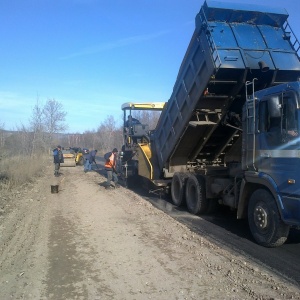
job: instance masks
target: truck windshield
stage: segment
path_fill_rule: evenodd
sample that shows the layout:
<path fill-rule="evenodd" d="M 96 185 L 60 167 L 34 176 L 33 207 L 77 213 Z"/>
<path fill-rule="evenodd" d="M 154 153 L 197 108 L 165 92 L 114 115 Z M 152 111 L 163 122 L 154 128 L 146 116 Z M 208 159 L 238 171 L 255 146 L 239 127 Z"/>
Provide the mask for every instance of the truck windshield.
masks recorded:
<path fill-rule="evenodd" d="M 300 111 L 297 107 L 297 103 L 294 95 L 288 94 L 290 95 L 285 95 L 282 99 L 281 114 L 275 117 L 270 116 L 266 108 L 266 103 L 261 102 L 261 109 L 260 113 L 261 123 L 261 130 L 263 134 L 263 140 L 265 137 L 267 148 L 274 149 L 299 149 L 300 142 L 299 129 L 300 115 Z M 266 126 L 266 129 L 263 127 Z"/>

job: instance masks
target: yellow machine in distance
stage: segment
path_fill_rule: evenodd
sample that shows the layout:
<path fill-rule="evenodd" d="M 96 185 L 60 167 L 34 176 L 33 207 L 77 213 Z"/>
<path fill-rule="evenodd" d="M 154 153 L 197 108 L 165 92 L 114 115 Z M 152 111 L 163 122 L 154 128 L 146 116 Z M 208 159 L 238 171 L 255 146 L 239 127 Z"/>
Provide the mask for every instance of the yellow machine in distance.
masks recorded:
<path fill-rule="evenodd" d="M 151 116 L 151 112 L 160 112 L 164 109 L 166 102 L 149 102 L 145 103 L 139 102 L 127 102 L 122 105 L 122 109 L 124 113 L 123 118 L 124 123 L 123 126 L 123 136 L 124 142 L 121 153 L 120 158 L 121 173 L 127 184 L 128 184 L 128 179 L 133 179 L 135 182 L 136 176 L 141 175 L 151 179 L 153 176 L 153 170 L 150 162 L 151 152 L 149 145 L 151 139 L 152 131 L 148 123 L 146 125 L 144 120 L 140 120 L 133 118 L 141 111 L 145 111 L 149 112 L 148 119 L 154 121 L 155 117 L 159 119 L 157 115 L 158 114 Z M 132 114 L 133 110 L 137 114 Z"/>

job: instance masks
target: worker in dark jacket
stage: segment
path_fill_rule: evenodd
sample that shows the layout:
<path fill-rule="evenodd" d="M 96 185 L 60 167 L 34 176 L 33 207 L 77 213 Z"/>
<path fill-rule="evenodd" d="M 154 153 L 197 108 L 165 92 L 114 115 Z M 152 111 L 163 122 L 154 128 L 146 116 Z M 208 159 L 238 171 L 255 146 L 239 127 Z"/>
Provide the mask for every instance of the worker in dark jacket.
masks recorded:
<path fill-rule="evenodd" d="M 86 172 L 91 171 L 92 167 L 92 165 L 93 161 L 96 165 L 96 158 L 97 150 L 94 150 L 90 151 L 86 158 L 85 164 L 84 167 L 84 172 Z"/>
<path fill-rule="evenodd" d="M 60 164 L 60 163 L 64 163 L 64 160 L 60 145 L 58 145 L 53 151 L 53 155 L 55 168 L 54 170 L 54 174 L 57 178 L 59 176 Z"/>
<path fill-rule="evenodd" d="M 125 123 L 125 127 L 130 127 L 134 125 L 141 124 L 139 120 L 135 118 L 134 118 L 130 115 L 128 115 L 128 118 L 126 122 Z"/>
<path fill-rule="evenodd" d="M 108 189 L 112 188 L 111 187 L 111 181 L 113 180 L 115 188 L 116 187 L 118 187 L 118 178 L 116 169 L 117 157 L 118 150 L 115 148 L 111 151 L 113 152 L 109 152 L 104 155 L 105 163 L 105 169 L 107 173 L 107 183 L 105 188 Z"/>

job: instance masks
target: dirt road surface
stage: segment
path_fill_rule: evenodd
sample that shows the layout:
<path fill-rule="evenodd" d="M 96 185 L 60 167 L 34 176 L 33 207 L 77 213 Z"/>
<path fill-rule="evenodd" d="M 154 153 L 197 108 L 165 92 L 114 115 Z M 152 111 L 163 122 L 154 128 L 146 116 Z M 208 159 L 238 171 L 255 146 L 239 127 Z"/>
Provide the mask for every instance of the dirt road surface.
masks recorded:
<path fill-rule="evenodd" d="M 96 172 L 84 173 L 82 167 L 63 168 L 61 176 L 55 180 L 51 166 L 42 178 L 37 179 L 34 184 L 24 186 L 13 192 L 0 194 L 0 299 L 150 299 L 300 299 L 299 286 L 288 281 L 246 257 L 232 253 L 215 245 L 165 214 L 137 195 L 123 187 L 109 191 L 104 189 L 105 178 Z M 52 195 L 50 185 L 59 184 L 59 192 Z"/>

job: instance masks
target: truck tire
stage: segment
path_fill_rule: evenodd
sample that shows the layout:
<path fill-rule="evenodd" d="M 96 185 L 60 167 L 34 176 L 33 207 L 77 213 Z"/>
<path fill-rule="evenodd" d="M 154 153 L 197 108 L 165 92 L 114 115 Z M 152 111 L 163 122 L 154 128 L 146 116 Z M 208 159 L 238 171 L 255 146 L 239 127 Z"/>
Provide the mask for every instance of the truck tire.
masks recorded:
<path fill-rule="evenodd" d="M 185 202 L 185 193 L 187 178 L 188 178 L 188 174 L 180 172 L 176 172 L 173 176 L 171 186 L 171 193 L 172 201 L 174 205 L 179 206 L 183 205 Z"/>
<path fill-rule="evenodd" d="M 186 185 L 186 201 L 187 207 L 189 212 L 196 215 L 198 214 L 202 214 L 206 212 L 208 207 L 208 203 L 206 198 L 205 189 L 205 181 L 203 177 L 199 175 L 195 175 L 191 174 L 188 177 Z"/>
<path fill-rule="evenodd" d="M 248 211 L 248 221 L 251 232 L 256 242 L 262 246 L 271 248 L 279 246 L 285 243 L 287 239 L 289 232 L 290 227 L 281 220 L 275 200 L 271 193 L 263 189 L 259 189 L 254 192 L 250 198 L 249 202 Z"/>

